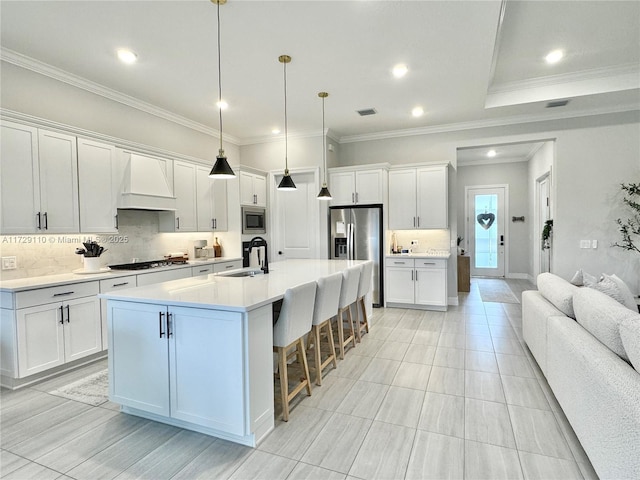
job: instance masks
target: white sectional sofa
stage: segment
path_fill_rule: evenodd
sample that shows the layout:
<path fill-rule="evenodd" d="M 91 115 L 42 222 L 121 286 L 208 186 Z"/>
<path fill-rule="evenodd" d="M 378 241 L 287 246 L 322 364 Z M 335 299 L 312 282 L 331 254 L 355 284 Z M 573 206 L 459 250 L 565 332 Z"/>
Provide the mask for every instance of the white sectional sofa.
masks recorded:
<path fill-rule="evenodd" d="M 538 291 L 523 291 L 522 299 L 524 339 L 535 358 L 597 473 L 601 479 L 640 479 L 640 315 L 607 295 L 591 288 L 580 288 L 555 275 L 545 273 L 538 277 Z"/>

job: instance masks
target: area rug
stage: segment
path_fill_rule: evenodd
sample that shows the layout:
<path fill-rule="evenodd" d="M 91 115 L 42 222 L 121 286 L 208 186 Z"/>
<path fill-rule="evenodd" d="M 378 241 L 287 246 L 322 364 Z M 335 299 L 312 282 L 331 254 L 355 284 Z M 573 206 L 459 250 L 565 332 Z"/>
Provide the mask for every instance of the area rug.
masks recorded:
<path fill-rule="evenodd" d="M 105 369 L 57 389 L 49 392 L 50 394 L 66 398 L 88 404 L 93 406 L 97 406 L 108 401 L 108 370 Z"/>
<path fill-rule="evenodd" d="M 480 293 L 483 302 L 512 303 L 515 304 L 521 303 L 505 281 L 500 279 L 485 279 L 479 278 L 474 280 L 477 283 Z"/>

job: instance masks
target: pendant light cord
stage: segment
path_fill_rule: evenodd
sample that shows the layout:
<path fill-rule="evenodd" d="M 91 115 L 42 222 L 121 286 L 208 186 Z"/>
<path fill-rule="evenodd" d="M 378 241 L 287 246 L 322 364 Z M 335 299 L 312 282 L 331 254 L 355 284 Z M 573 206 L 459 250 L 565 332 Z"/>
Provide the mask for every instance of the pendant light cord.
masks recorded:
<path fill-rule="evenodd" d="M 327 177 L 326 151 L 325 128 L 325 98 L 323 95 L 322 100 L 322 133 L 321 137 L 323 148 L 323 154 L 324 174 L 324 184 L 326 187 Z"/>
<path fill-rule="evenodd" d="M 218 103 L 219 113 L 219 120 L 220 128 L 219 132 L 220 138 L 220 153 L 222 156 L 223 148 L 223 142 L 222 133 L 223 129 L 222 110 L 222 106 L 221 104 L 222 100 L 221 75 L 221 52 L 220 41 L 221 37 L 220 28 L 220 1 L 217 4 L 217 36 L 218 66 L 218 87 L 219 99 Z"/>
<path fill-rule="evenodd" d="M 284 106 L 285 114 L 284 118 L 285 122 L 284 121 L 285 131 L 285 175 L 288 174 L 288 132 L 287 109 L 287 80 L 286 69 L 287 61 L 283 62 L 284 68 Z"/>

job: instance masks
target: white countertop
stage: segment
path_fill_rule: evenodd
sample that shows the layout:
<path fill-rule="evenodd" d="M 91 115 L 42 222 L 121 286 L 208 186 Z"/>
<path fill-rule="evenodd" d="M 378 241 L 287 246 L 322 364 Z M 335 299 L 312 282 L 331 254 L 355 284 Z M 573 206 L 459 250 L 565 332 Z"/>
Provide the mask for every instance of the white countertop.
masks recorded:
<path fill-rule="evenodd" d="M 37 288 L 87 282 L 109 278 L 115 278 L 132 275 L 137 275 L 158 272 L 171 269 L 188 268 L 195 266 L 231 261 L 242 260 L 240 257 L 219 257 L 205 260 L 188 261 L 186 264 L 182 264 L 138 270 L 111 270 L 94 273 L 68 273 L 24 278 L 4 281 L 0 281 L 0 291 L 15 292 Z"/>
<path fill-rule="evenodd" d="M 357 260 L 340 260 L 296 259 L 276 262 L 269 264 L 270 273 L 265 275 L 261 274 L 251 277 L 231 277 L 219 275 L 212 275 L 175 280 L 147 286 L 121 290 L 98 295 L 101 298 L 167 305 L 246 312 L 281 299 L 288 288 L 304 283 L 309 282 L 364 262 Z"/>
<path fill-rule="evenodd" d="M 424 258 L 433 259 L 447 259 L 452 255 L 447 251 L 444 250 L 440 251 L 432 251 L 420 253 L 398 254 L 390 254 L 386 255 L 386 258 L 420 258 L 420 259 Z"/>

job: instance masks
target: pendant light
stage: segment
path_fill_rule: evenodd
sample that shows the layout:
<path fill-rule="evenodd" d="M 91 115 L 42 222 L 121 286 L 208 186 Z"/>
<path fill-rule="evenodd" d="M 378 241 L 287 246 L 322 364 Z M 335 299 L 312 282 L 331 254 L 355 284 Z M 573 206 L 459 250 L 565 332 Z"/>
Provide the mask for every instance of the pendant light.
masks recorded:
<path fill-rule="evenodd" d="M 220 5 L 225 4 L 227 0 L 211 0 L 211 2 L 217 5 L 217 41 L 218 63 L 218 91 L 219 127 L 220 146 L 216 161 L 209 175 L 210 178 L 219 179 L 228 179 L 235 178 L 235 174 L 231 168 L 224 153 L 223 146 L 223 137 L 222 108 L 221 104 L 222 99 L 221 76 L 221 61 L 220 38 Z"/>
<path fill-rule="evenodd" d="M 278 59 L 283 64 L 284 74 L 284 116 L 285 138 L 285 168 L 283 177 L 277 188 L 279 191 L 292 191 L 297 189 L 289 173 L 288 166 L 288 136 L 287 113 L 287 98 L 286 65 L 291 62 L 291 57 L 288 55 L 281 55 Z"/>
<path fill-rule="evenodd" d="M 322 187 L 317 197 L 318 200 L 331 200 L 332 197 L 327 187 L 327 173 L 326 152 L 325 129 L 325 111 L 324 107 L 325 103 L 325 99 L 329 94 L 326 92 L 319 92 L 318 97 L 322 98 L 322 135 L 321 137 L 322 141 L 323 161 L 324 175 L 324 179 Z"/>

